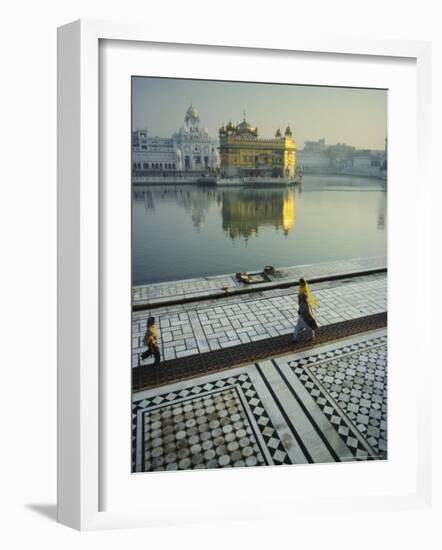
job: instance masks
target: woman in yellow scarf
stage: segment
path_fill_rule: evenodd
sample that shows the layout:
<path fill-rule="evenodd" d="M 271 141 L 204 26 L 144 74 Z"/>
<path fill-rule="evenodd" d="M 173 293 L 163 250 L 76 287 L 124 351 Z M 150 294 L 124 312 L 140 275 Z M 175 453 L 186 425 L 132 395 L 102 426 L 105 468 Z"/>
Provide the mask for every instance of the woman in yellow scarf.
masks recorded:
<path fill-rule="evenodd" d="M 298 319 L 294 331 L 293 338 L 293 342 L 298 342 L 303 334 L 306 333 L 312 340 L 315 336 L 315 330 L 319 327 L 314 317 L 314 310 L 317 305 L 317 301 L 311 292 L 308 283 L 304 278 L 299 278 L 298 303 L 299 307 L 298 312 Z"/>

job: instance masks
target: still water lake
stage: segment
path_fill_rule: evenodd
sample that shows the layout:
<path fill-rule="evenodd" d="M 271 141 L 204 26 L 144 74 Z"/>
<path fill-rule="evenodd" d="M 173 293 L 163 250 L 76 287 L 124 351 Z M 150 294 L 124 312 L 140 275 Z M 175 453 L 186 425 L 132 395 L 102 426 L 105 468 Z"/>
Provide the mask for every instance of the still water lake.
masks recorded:
<path fill-rule="evenodd" d="M 380 180 L 347 176 L 321 176 L 305 175 L 301 186 L 293 188 L 213 188 L 196 186 L 138 186 L 133 189 L 132 240 L 133 285 L 260 269 L 267 265 L 278 267 L 335 260 L 384 255 L 387 249 L 387 184 Z"/>

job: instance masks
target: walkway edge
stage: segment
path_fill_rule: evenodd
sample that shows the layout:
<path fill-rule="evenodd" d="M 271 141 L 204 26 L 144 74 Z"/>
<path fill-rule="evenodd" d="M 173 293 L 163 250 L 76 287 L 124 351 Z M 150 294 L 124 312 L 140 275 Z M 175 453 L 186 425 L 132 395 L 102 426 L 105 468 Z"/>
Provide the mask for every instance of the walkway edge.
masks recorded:
<path fill-rule="evenodd" d="M 298 281 L 290 280 L 285 282 L 267 283 L 258 284 L 240 288 L 232 288 L 226 291 L 219 291 L 211 293 L 189 295 L 185 297 L 169 299 L 160 299 L 132 304 L 132 311 L 136 311 L 151 310 L 168 306 L 180 305 L 188 303 L 206 301 L 215 299 L 276 289 L 283 289 L 298 286 Z M 382 267 L 344 273 L 335 274 L 309 278 L 309 284 L 346 279 L 387 272 L 387 266 Z"/>

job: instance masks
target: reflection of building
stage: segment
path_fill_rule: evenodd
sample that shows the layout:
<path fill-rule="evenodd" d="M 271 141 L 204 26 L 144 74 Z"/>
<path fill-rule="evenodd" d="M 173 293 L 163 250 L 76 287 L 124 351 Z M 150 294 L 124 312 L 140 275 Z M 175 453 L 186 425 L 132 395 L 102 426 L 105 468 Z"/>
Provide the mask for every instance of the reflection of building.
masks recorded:
<path fill-rule="evenodd" d="M 196 172 L 215 173 L 219 165 L 219 155 L 215 143 L 210 136 L 206 128 L 201 128 L 199 114 L 191 104 L 186 113 L 184 126 L 170 138 L 150 137 L 147 129 L 132 131 L 132 165 L 133 175 L 141 176 L 182 174 L 184 172 Z"/>
<path fill-rule="evenodd" d="M 185 210 L 192 220 L 193 225 L 197 229 L 203 226 L 208 214 L 213 208 L 221 210 L 222 226 L 225 233 L 233 239 L 239 237 L 247 238 L 257 235 L 259 228 L 267 226 L 282 230 L 286 236 L 293 229 L 295 217 L 295 193 L 293 189 L 288 190 L 260 189 L 222 190 L 198 187 L 176 186 L 172 187 L 160 185 L 134 188 L 132 194 L 134 203 L 142 203 L 146 211 L 157 209 L 160 213 L 162 205 L 177 205 Z"/>
<path fill-rule="evenodd" d="M 230 121 L 226 126 L 222 126 L 219 131 L 220 141 L 221 167 L 222 174 L 228 177 L 233 176 L 248 176 L 279 177 L 283 176 L 293 178 L 295 173 L 296 151 L 296 144 L 288 125 L 283 136 L 278 128 L 275 138 L 265 139 L 259 138 L 257 128 L 251 126 L 246 120 L 244 115 L 243 121 L 235 126 Z"/>
<path fill-rule="evenodd" d="M 215 190 L 211 190 L 199 188 L 190 189 L 187 187 L 179 187 L 160 186 L 156 187 L 140 188 L 133 189 L 133 200 L 137 202 L 144 202 L 144 206 L 146 211 L 155 209 L 155 207 L 165 203 L 170 203 L 177 204 L 190 214 L 194 227 L 198 229 L 203 226 L 207 212 L 209 211 L 212 205 L 217 199 L 217 194 Z"/>
<path fill-rule="evenodd" d="M 282 227 L 286 236 L 294 225 L 295 215 L 295 202 L 294 193 L 291 189 L 284 198 L 283 202 L 282 219 Z"/>
<path fill-rule="evenodd" d="M 387 196 L 386 192 L 382 193 L 381 193 L 379 201 L 378 215 L 377 220 L 377 229 L 383 230 L 385 228 L 387 212 Z"/>
<path fill-rule="evenodd" d="M 219 155 L 215 143 L 210 136 L 206 128 L 201 127 L 200 117 L 198 111 L 191 105 L 187 110 L 183 127 L 176 133 L 174 134 L 173 138 L 183 160 L 183 171 L 216 172 L 219 165 Z"/>
<path fill-rule="evenodd" d="M 295 199 L 293 190 L 283 193 L 276 191 L 267 192 L 263 190 L 255 191 L 223 191 L 222 212 L 223 228 L 227 235 L 233 239 L 238 237 L 249 238 L 257 235 L 259 227 L 266 226 L 272 226 L 277 229 L 282 228 L 285 234 L 289 233 L 294 224 L 295 212 Z"/>

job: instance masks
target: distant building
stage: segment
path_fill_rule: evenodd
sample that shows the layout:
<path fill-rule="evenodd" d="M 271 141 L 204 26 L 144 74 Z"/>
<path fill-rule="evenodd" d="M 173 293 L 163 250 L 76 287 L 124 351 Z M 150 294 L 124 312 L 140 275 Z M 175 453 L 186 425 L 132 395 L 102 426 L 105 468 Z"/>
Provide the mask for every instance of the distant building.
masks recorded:
<path fill-rule="evenodd" d="M 177 173 L 182 171 L 182 165 L 181 154 L 177 149 L 173 140 L 169 138 L 151 137 L 148 136 L 148 129 L 138 130 L 132 133 L 132 173 L 135 175 L 163 175 Z"/>
<path fill-rule="evenodd" d="M 288 125 L 283 136 L 278 128 L 274 138 L 258 138 L 258 129 L 247 122 L 244 114 L 243 121 L 235 126 L 230 120 L 227 126 L 222 126 L 219 131 L 221 163 L 221 174 L 227 177 L 242 176 L 281 177 L 281 176 L 293 178 L 295 173 L 296 151 L 296 144 Z"/>
<path fill-rule="evenodd" d="M 304 147 L 304 151 L 311 152 L 316 152 L 318 153 L 325 152 L 327 148 L 325 141 L 325 138 L 322 138 L 316 141 L 305 141 Z"/>
<path fill-rule="evenodd" d="M 190 105 L 186 112 L 184 124 L 179 131 L 174 134 L 173 138 L 177 148 L 180 152 L 183 163 L 183 169 L 186 173 L 190 171 L 194 172 L 215 173 L 219 166 L 219 155 L 216 144 L 209 134 L 207 128 L 202 127 L 199 114 L 196 108 Z"/>
<path fill-rule="evenodd" d="M 132 151 L 146 151 L 148 147 L 148 133 L 146 128 L 142 130 L 137 130 L 132 132 Z"/>
<path fill-rule="evenodd" d="M 384 164 L 385 156 L 384 151 L 378 150 L 358 150 L 353 153 L 351 160 L 351 164 L 344 169 L 343 172 L 355 175 L 361 175 L 381 177 L 383 176 L 382 172 L 382 168 Z"/>
<path fill-rule="evenodd" d="M 326 145 L 324 138 L 315 141 L 306 141 L 303 150 L 298 151 L 298 163 L 306 173 L 329 174 L 346 174 L 379 177 L 386 178 L 387 164 L 387 140 L 385 150 L 359 150 L 354 147 L 344 143 L 340 143 L 333 145 Z"/>
<path fill-rule="evenodd" d="M 138 176 L 179 175 L 187 172 L 206 173 L 216 173 L 219 167 L 219 155 L 215 141 L 211 138 L 206 128 L 201 128 L 199 114 L 197 110 L 191 105 L 186 112 L 184 126 L 170 138 L 158 137 L 150 137 L 147 129 L 132 131 L 132 174 Z"/>
<path fill-rule="evenodd" d="M 331 161 L 327 154 L 327 147 L 325 143 L 325 139 L 322 138 L 317 141 L 306 141 L 303 150 L 298 151 L 297 158 L 298 165 L 301 166 L 306 173 L 328 173 L 331 168 Z"/>

